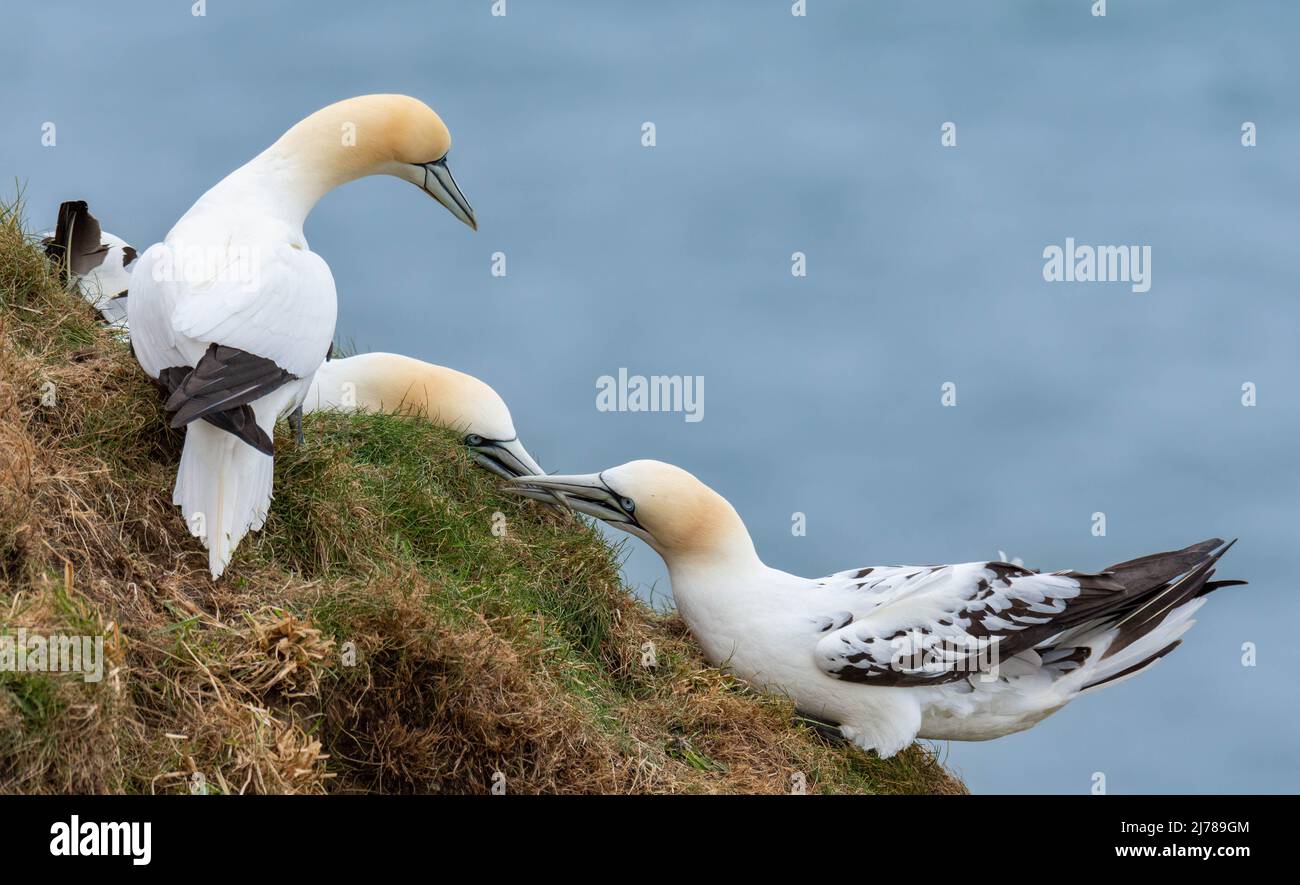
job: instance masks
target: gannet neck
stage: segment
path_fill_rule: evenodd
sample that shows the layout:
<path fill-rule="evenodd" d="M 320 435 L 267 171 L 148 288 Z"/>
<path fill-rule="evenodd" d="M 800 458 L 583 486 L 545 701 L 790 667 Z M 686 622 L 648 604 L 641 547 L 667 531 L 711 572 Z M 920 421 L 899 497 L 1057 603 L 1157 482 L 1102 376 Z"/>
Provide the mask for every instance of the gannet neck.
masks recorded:
<path fill-rule="evenodd" d="M 750 572 L 765 569 L 746 526 L 730 502 L 712 490 L 704 487 L 706 493 L 699 496 L 666 525 L 656 530 L 654 545 L 671 570 L 697 572 L 703 570 L 724 569 L 732 573 Z"/>
<path fill-rule="evenodd" d="M 234 197 L 242 208 L 275 218 L 297 229 L 301 228 L 319 200 L 341 183 L 311 165 L 305 158 L 268 148 L 209 192 L 209 196 Z"/>
<path fill-rule="evenodd" d="M 451 145 L 450 133 L 437 114 L 417 99 L 402 95 L 368 95 L 341 101 L 316 111 L 290 128 L 274 143 L 212 188 L 199 203 L 234 202 L 242 209 L 268 215 L 300 228 L 318 201 L 331 190 L 353 180 L 376 174 L 391 174 L 414 182 L 424 174 L 421 165 L 445 157 Z"/>

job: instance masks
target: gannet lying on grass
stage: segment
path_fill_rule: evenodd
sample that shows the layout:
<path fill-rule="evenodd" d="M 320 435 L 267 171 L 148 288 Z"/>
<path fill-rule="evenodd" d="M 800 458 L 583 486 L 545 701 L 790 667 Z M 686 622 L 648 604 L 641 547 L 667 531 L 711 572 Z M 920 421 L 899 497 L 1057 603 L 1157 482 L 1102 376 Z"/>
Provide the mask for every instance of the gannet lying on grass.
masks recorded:
<path fill-rule="evenodd" d="M 85 201 L 65 201 L 60 206 L 55 230 L 43 235 L 42 244 L 47 255 L 59 269 L 64 278 L 74 282 L 83 298 L 98 310 L 107 324 L 118 331 L 125 331 L 129 282 L 137 254 L 136 250 L 120 238 L 102 230 L 98 221 L 89 211 Z"/>
<path fill-rule="evenodd" d="M 545 473 L 520 442 L 507 406 L 494 389 L 481 380 L 455 370 L 397 354 L 376 352 L 328 360 L 318 369 L 302 405 L 303 412 L 330 411 L 396 412 L 421 416 L 435 424 L 465 434 L 464 442 L 473 452 L 477 464 L 505 478 Z"/>
<path fill-rule="evenodd" d="M 1210 581 L 1215 563 L 1230 546 L 1215 538 L 1176 552 L 1152 554 L 1091 574 L 1069 571 L 1042 574 L 1005 562 L 859 568 L 818 579 L 802 578 L 764 566 L 739 515 L 724 498 L 682 469 L 656 461 L 635 461 L 597 474 L 516 478 L 514 490 L 530 498 L 560 491 L 576 509 L 642 538 L 661 555 L 668 567 L 676 606 L 711 664 L 726 667 L 751 684 L 789 695 L 803 714 L 838 724 L 846 739 L 889 758 L 916 739 L 985 740 L 1027 729 L 1081 694 L 1135 676 L 1177 646 L 1209 591 L 1242 581 Z"/>
<path fill-rule="evenodd" d="M 166 235 L 140 257 L 131 278 L 128 316 L 133 346 L 141 367 L 169 393 L 166 405 L 172 427 L 188 427 L 172 501 L 180 506 L 191 531 L 208 547 L 211 575 L 220 576 L 244 534 L 262 527 L 271 500 L 274 422 L 299 407 L 332 342 L 336 316 L 336 287 L 326 262 L 309 250 L 301 228 L 318 199 L 339 185 L 369 175 L 386 174 L 404 178 L 426 191 L 470 227 L 476 227 L 474 214 L 446 167 L 451 135 L 438 115 L 417 99 L 399 95 L 373 95 L 346 100 L 317 111 L 288 130 L 278 141 L 206 192 Z"/>

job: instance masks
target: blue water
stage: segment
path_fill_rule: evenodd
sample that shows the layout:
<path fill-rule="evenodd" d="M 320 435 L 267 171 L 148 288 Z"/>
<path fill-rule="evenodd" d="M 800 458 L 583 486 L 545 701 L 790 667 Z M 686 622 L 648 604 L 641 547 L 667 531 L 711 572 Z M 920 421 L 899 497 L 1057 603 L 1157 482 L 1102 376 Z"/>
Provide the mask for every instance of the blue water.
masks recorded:
<path fill-rule="evenodd" d="M 1110 2 L 1106 18 L 1091 17 L 1089 0 L 992 3 L 810 2 L 807 18 L 792 18 L 787 1 L 635 4 L 508 2 L 508 16 L 491 17 L 489 1 L 324 5 L 211 0 L 202 19 L 184 2 L 12 4 L 6 11 L 8 67 L 0 91 L 0 169 L 23 183 L 33 224 L 51 225 L 59 200 L 84 197 L 109 228 L 142 248 L 159 239 L 196 196 L 307 112 L 341 97 L 377 91 L 411 92 L 438 108 L 455 134 L 451 165 L 482 224 L 476 235 L 403 182 L 367 179 L 326 197 L 308 223 L 307 237 L 332 266 L 340 295 L 339 337 L 361 349 L 396 350 L 481 375 L 508 399 L 527 445 L 548 469 L 580 473 L 647 456 L 683 464 L 735 502 L 769 564 L 809 576 L 866 564 L 984 560 L 1003 550 L 1034 567 L 1087 569 L 1216 535 L 1242 538 L 1219 572 L 1252 583 L 1213 596 L 1183 647 L 1142 677 L 1077 702 L 1029 732 L 989 743 L 947 745 L 948 760 L 977 792 L 1087 792 L 1100 771 L 1111 793 L 1300 790 L 1296 575 L 1300 573 L 1300 409 L 1296 241 L 1300 5 L 1289 3 Z M 631 373 L 703 375 L 706 418 L 596 410 L 595 379 L 626 366 Z M 1151 245 L 1153 285 L 1045 283 L 1042 250 L 1069 237 L 1081 243 Z M 662 563 L 633 540 L 626 575 L 645 597 L 668 595 Z M 806 252 L 808 276 L 790 275 L 791 252 Z M 1258 125 L 1258 147 L 1240 145 L 1242 122 Z M 939 145 L 944 121 L 957 124 L 957 147 Z M 494 251 L 507 253 L 507 277 L 489 274 Z M 940 384 L 956 384 L 957 406 L 940 406 Z M 57 124 L 57 147 L 40 145 L 43 122 Z M 1242 667 L 1242 643 L 1255 643 L 1259 665 Z M 644 121 L 656 123 L 657 146 L 640 145 Z M 792 513 L 807 514 L 807 536 L 791 535 Z M 1258 406 L 1240 405 L 1244 382 L 1256 384 Z M 1108 517 L 1105 537 L 1091 534 L 1095 511 Z"/>

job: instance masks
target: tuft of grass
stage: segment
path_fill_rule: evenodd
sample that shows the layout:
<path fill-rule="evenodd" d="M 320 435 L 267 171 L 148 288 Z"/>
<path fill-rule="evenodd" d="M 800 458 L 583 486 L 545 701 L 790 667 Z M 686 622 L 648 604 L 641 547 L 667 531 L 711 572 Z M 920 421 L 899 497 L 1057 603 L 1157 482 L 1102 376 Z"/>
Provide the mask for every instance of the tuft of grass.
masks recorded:
<path fill-rule="evenodd" d="M 104 679 L 89 683 L 76 674 L 0 672 L 0 790 L 28 792 L 483 793 L 497 785 L 518 793 L 782 793 L 804 784 L 808 792 L 964 792 L 929 749 L 918 745 L 888 761 L 823 739 L 782 699 L 758 695 L 703 662 L 680 619 L 648 609 L 629 594 L 619 576 L 620 553 L 584 522 L 503 494 L 496 479 L 475 467 L 455 436 L 410 416 L 314 414 L 305 420 L 306 445 L 278 437 L 274 504 L 263 532 L 246 538 L 224 577 L 214 583 L 169 496 L 183 436 L 167 429 L 156 392 L 130 354 L 59 281 L 22 227 L 18 206 L 0 207 L 0 632 L 105 636 Z"/>

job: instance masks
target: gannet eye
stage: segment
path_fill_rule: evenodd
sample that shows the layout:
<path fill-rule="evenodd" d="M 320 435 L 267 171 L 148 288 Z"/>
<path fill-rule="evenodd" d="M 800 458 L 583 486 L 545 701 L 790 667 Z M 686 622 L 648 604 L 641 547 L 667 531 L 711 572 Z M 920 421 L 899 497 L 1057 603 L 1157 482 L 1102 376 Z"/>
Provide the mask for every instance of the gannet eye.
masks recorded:
<path fill-rule="evenodd" d="M 626 513 L 631 514 L 635 509 L 635 502 L 631 499 L 623 496 L 620 500 L 620 506 Z"/>
<path fill-rule="evenodd" d="M 465 439 L 465 444 L 472 447 L 482 446 L 485 440 L 480 436 L 476 434 L 468 434 Z"/>

